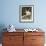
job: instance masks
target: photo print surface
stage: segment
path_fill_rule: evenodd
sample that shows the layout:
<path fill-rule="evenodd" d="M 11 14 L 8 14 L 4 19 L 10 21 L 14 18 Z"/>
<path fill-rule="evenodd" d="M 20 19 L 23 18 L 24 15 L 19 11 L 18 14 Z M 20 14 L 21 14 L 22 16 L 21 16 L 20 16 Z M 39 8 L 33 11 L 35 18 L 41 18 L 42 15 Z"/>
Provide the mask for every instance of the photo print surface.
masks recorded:
<path fill-rule="evenodd" d="M 23 5 L 21 6 L 20 7 L 20 21 L 23 22 L 32 22 L 33 20 L 33 5 Z"/>

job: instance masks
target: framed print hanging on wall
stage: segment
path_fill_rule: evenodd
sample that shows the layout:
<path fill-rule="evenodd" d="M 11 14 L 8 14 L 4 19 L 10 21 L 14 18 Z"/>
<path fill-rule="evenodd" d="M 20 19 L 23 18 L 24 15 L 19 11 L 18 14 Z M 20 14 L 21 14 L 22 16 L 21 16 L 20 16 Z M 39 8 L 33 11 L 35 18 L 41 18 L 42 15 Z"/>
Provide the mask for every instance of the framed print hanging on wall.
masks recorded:
<path fill-rule="evenodd" d="M 33 22 L 34 20 L 34 5 L 20 5 L 19 8 L 19 21 L 22 22 Z"/>

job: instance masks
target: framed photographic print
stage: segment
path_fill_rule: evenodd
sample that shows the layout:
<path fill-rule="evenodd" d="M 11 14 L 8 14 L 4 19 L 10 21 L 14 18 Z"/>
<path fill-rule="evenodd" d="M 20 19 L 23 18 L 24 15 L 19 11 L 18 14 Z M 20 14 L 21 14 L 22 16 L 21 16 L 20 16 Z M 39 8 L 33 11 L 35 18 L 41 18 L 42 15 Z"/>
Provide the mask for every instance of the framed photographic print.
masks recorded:
<path fill-rule="evenodd" d="M 22 22 L 33 22 L 34 20 L 34 5 L 20 5 L 19 8 L 19 21 Z"/>

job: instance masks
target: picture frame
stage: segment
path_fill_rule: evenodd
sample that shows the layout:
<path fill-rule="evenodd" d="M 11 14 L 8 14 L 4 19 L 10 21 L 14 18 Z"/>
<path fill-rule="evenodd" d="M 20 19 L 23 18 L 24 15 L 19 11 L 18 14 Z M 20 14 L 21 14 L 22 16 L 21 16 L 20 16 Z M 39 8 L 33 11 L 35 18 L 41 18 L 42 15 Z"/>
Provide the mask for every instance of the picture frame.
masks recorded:
<path fill-rule="evenodd" d="M 25 22 L 29 23 L 30 22 L 34 22 L 34 5 L 20 5 L 19 8 L 19 21 L 21 22 Z"/>

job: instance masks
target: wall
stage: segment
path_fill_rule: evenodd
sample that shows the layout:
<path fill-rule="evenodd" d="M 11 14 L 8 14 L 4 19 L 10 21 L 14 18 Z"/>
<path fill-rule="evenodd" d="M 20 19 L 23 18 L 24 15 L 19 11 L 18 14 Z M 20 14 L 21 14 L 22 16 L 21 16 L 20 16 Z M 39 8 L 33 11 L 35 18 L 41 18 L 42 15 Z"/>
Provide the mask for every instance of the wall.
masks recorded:
<path fill-rule="evenodd" d="M 46 12 L 45 14 L 46 10 L 45 12 L 46 8 L 45 3 L 46 1 L 36 0 L 20 0 L 22 1 L 16 0 L 1 0 L 1 9 L 0 22 L 0 26 L 1 24 L 6 26 L 10 24 L 12 24 L 17 28 L 27 28 L 31 27 L 29 28 L 34 27 L 39 27 L 40 26 L 46 28 L 46 22 L 43 20 L 46 20 Z M 34 5 L 34 23 L 20 23 L 19 20 L 19 5 Z"/>
<path fill-rule="evenodd" d="M 36 27 L 42 28 L 46 33 L 46 20 L 45 22 L 46 18 L 46 7 L 45 3 L 46 5 L 46 0 L 19 0 L 21 1 L 17 0 L 0 0 L 0 32 L 2 28 L 6 27 L 10 24 L 12 24 L 16 27 L 14 28 L 38 28 Z M 19 20 L 19 5 L 34 5 L 34 23 L 20 23 Z"/>
<path fill-rule="evenodd" d="M 1 13 L 0 17 L 1 15 L 0 21 L 0 25 L 3 24 L 7 26 L 7 25 L 12 24 L 17 28 L 28 28 L 31 27 L 29 28 L 33 27 L 37 27 L 38 26 L 36 18 L 37 18 L 37 14 L 36 9 L 37 11 L 36 6 L 36 2 L 33 0 L 20 0 L 22 1 L 16 0 L 2 0 L 1 3 L 2 1 L 1 6 L 2 6 L 1 9 Z M 34 5 L 34 20 L 35 18 L 34 23 L 20 23 L 19 20 L 19 5 L 30 5 L 30 4 Z"/>

